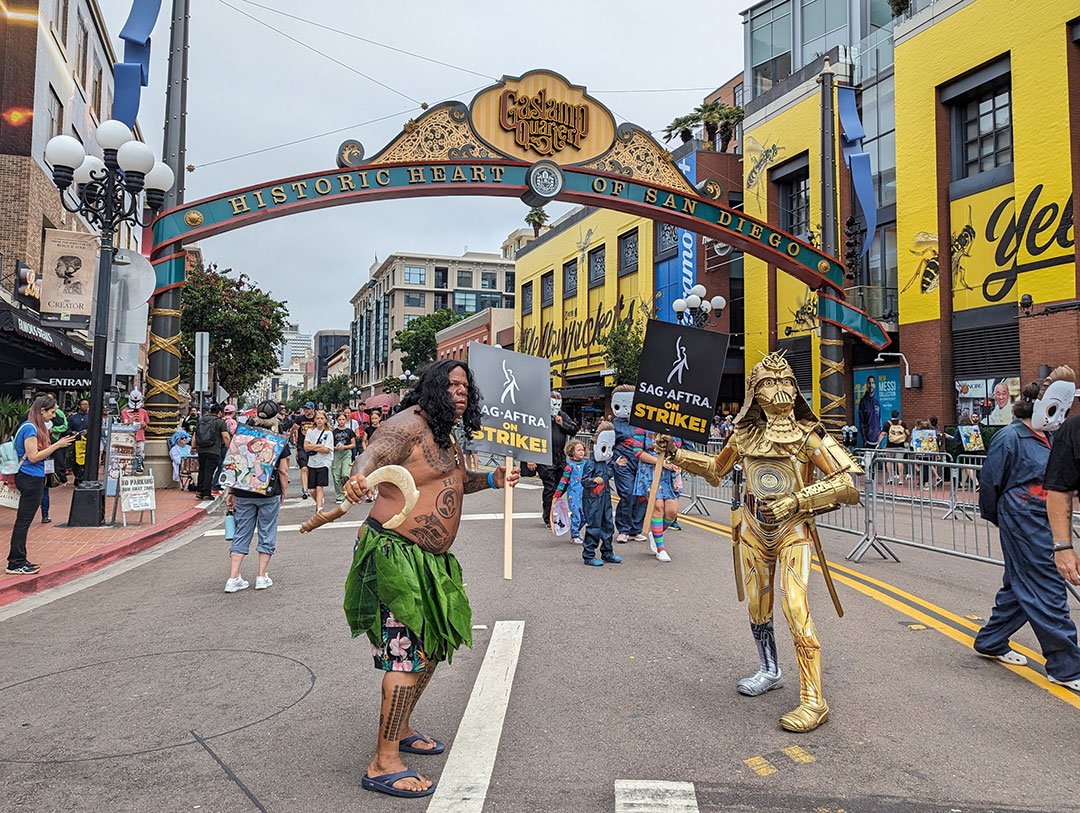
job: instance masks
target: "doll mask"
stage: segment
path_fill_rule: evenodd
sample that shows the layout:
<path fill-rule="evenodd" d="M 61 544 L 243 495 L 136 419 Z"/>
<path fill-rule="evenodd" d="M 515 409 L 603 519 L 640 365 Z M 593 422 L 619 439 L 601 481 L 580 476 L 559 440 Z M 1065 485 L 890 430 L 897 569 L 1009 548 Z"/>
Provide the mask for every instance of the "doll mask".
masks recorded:
<path fill-rule="evenodd" d="M 1034 404 L 1031 425 L 1034 429 L 1041 431 L 1054 431 L 1059 428 L 1066 418 L 1073 400 L 1076 387 L 1073 381 L 1065 380 L 1059 380 L 1049 384 L 1042 396 Z"/>
<path fill-rule="evenodd" d="M 611 460 L 615 443 L 615 431 L 606 429 L 598 433 L 594 442 L 593 457 L 598 462 L 607 462 Z"/>
<path fill-rule="evenodd" d="M 562 397 L 551 397 L 551 409 L 552 417 L 557 416 L 560 412 L 562 408 Z"/>
<path fill-rule="evenodd" d="M 617 392 L 612 394 L 611 399 L 611 407 L 613 415 L 617 419 L 624 419 L 629 420 L 631 412 L 631 406 L 634 394 L 633 392 Z"/>

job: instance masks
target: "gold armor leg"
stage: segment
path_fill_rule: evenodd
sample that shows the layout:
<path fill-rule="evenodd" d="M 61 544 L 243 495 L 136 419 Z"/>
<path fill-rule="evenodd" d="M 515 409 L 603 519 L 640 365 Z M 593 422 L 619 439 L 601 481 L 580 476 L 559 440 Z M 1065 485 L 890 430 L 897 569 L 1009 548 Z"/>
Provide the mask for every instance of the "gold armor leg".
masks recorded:
<path fill-rule="evenodd" d="M 780 723 L 784 729 L 797 732 L 809 732 L 828 720 L 829 708 L 822 695 L 822 674 L 819 643 L 808 605 L 807 586 L 810 570 L 810 545 L 806 539 L 786 544 L 780 553 L 782 603 L 793 639 L 800 673 L 800 702 L 797 708 L 781 717 Z"/>
<path fill-rule="evenodd" d="M 773 604 L 773 589 L 776 557 L 751 535 L 749 539 L 743 538 L 739 543 L 748 600 L 751 629 L 759 655 L 760 667 L 755 674 L 739 681 L 736 688 L 741 695 L 756 696 L 784 685 L 778 664 L 772 618 Z"/>

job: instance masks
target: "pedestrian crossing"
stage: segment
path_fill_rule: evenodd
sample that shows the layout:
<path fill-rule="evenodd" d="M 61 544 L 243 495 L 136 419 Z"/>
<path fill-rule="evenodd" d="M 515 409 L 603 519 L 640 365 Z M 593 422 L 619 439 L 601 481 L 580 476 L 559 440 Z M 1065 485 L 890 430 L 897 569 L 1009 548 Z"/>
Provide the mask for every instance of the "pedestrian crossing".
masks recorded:
<path fill-rule="evenodd" d="M 316 532 L 332 529 L 351 528 L 356 529 L 363 525 L 364 520 L 352 521 L 339 520 L 319 527 Z M 462 515 L 461 521 L 495 521 L 503 519 L 504 513 L 478 513 Z M 514 520 L 538 519 L 542 516 L 540 512 L 523 512 L 512 514 Z M 302 524 L 279 524 L 278 533 L 298 532 Z M 226 532 L 224 528 L 217 528 L 206 532 L 203 536 L 212 537 L 224 537 Z"/>
<path fill-rule="evenodd" d="M 615 813 L 696 813 L 699 809 L 694 784 L 690 782 L 655 780 L 616 780 L 614 784 L 615 794 Z"/>

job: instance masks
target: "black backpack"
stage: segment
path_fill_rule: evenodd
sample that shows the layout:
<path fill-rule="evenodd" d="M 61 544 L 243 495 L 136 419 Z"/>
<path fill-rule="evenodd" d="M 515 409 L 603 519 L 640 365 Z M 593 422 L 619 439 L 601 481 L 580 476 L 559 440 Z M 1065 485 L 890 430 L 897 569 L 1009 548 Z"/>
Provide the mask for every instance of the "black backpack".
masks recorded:
<path fill-rule="evenodd" d="M 201 448 L 210 448 L 220 445 L 220 436 L 217 431 L 217 424 L 218 418 L 211 414 L 202 416 L 199 420 L 196 430 L 196 438 L 197 446 Z"/>

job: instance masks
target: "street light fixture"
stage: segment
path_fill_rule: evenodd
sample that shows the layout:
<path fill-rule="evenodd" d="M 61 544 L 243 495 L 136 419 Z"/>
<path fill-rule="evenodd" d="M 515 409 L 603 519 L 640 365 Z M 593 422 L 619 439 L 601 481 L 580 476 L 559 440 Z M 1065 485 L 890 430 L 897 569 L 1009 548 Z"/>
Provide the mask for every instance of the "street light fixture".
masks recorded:
<path fill-rule="evenodd" d="M 81 216 L 100 233 L 101 249 L 95 289 L 94 336 L 91 368 L 90 419 L 88 426 L 85 478 L 73 492 L 69 524 L 73 526 L 98 526 L 104 523 L 105 484 L 98 480 L 101 436 L 106 377 L 105 370 L 111 275 L 115 250 L 114 239 L 117 229 L 124 223 L 142 227 L 148 226 L 151 219 L 143 220 L 139 195 L 145 191 L 145 205 L 155 215 L 164 205 L 166 192 L 174 185 L 174 174 L 166 164 L 156 161 L 150 147 L 135 139 L 129 127 L 121 121 L 109 120 L 100 124 L 94 136 L 103 153 L 103 159 L 86 155 L 82 143 L 69 136 L 55 136 L 46 145 L 45 160 L 52 168 L 53 178 L 65 210 Z M 72 203 L 67 193 L 74 182 L 75 188 Z"/>
<path fill-rule="evenodd" d="M 721 294 L 706 300 L 707 290 L 703 285 L 698 284 L 693 287 L 687 297 L 676 299 L 671 306 L 681 322 L 688 315 L 692 324 L 697 327 L 704 327 L 711 315 L 719 317 L 728 302 Z"/>
<path fill-rule="evenodd" d="M 884 363 L 887 358 L 898 358 L 902 360 L 905 366 L 904 388 L 922 388 L 922 376 L 918 374 L 914 375 L 910 374 L 910 366 L 905 354 L 898 352 L 879 352 L 877 356 L 874 360 L 875 363 Z"/>

